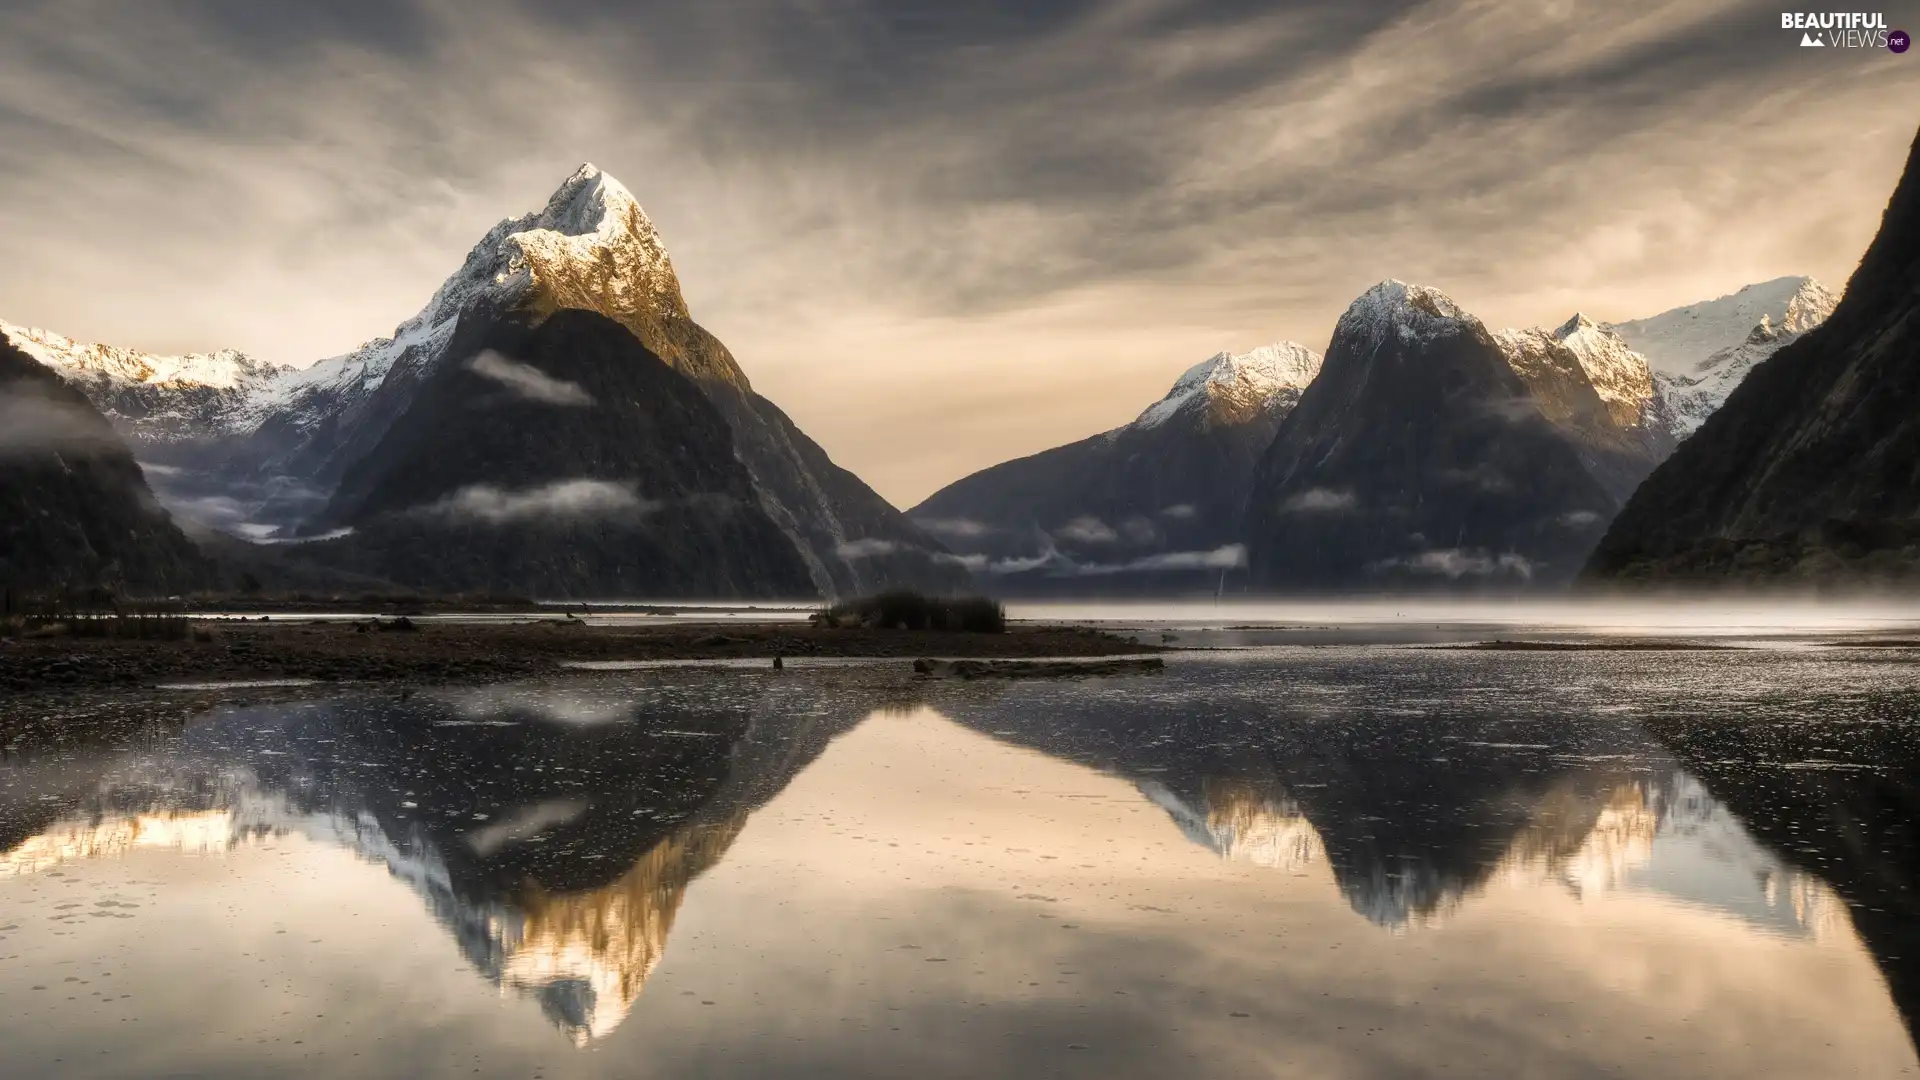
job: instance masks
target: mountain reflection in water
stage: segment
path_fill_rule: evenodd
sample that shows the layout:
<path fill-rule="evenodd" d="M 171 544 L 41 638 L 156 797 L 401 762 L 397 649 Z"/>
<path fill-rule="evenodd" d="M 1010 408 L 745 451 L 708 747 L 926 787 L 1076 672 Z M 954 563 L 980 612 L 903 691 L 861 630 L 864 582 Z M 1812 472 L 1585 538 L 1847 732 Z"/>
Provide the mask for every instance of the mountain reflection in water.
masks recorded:
<path fill-rule="evenodd" d="M 819 694 L 772 694 L 686 707 L 669 693 L 670 725 L 649 724 L 631 695 L 505 689 L 462 692 L 406 705 L 371 699 L 236 711 L 188 733 L 165 752 L 121 763 L 56 817 L 0 855 L 0 878 L 50 870 L 69 860 L 120 856 L 142 848 L 215 856 L 267 837 L 295 834 L 352 849 L 413 888 L 479 971 L 500 986 L 532 995 L 551 1021 L 581 1046 L 614 1030 L 628 1014 L 661 955 L 689 883 L 720 860 L 754 810 L 871 707 L 823 708 Z"/>
<path fill-rule="evenodd" d="M 1384 930 L 1437 945 L 1474 906 L 1500 892 L 1536 908 L 1545 889 L 1583 905 L 1641 896 L 1775 940 L 1865 944 L 1912 1036 L 1916 1013 L 1915 699 L 1905 670 L 1819 668 L 1736 658 L 1630 656 L 1558 658 L 1364 653 L 1285 656 L 1256 663 L 1180 660 L 1162 677 L 1017 684 L 922 684 L 904 704 L 898 687 L 829 673 L 783 678 L 668 673 L 642 680 L 456 691 L 399 702 L 373 696 L 226 710 L 144 745 L 35 752 L 0 765 L 0 886 L 77 863 L 152 852 L 227 857 L 289 835 L 355 853 L 413 891 L 474 969 L 511 996 L 527 999 L 577 1046 L 605 1042 L 636 1012 L 697 880 L 724 862 L 763 809 L 861 721 L 918 703 L 915 723 L 955 724 L 997 742 L 1124 779 L 1159 826 L 1259 875 L 1331 882 L 1344 906 Z M 897 805 L 903 847 L 931 832 L 964 846 L 971 820 L 956 788 Z M 1090 836 L 1083 860 L 1124 859 Z M 958 783 L 994 784 L 960 763 Z M 821 864 L 802 871 L 833 877 L 848 868 Z"/>

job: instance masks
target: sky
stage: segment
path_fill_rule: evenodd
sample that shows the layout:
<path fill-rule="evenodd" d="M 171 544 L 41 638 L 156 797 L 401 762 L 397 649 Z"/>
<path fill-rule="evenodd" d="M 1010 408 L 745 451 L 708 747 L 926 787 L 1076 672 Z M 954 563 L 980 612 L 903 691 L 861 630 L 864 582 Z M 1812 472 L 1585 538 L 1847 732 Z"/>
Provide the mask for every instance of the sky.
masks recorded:
<path fill-rule="evenodd" d="M 1197 4 L 1170 0 L 739 0 L 653 4 L 592 0 L 333 0 L 325 5 L 218 0 L 7 0 L 0 4 L 0 319 L 158 353 L 230 348 L 300 366 L 385 334 L 417 310 L 493 223 L 537 208 L 580 162 L 594 161 L 635 193 L 666 239 L 694 316 L 727 343 L 755 384 L 846 466 L 903 509 L 970 471 L 1125 423 L 1209 354 L 1291 339 L 1321 350 L 1347 303 L 1388 276 L 1437 286 L 1493 326 L 1556 324 L 1576 310 L 1610 321 L 1644 316 L 1786 274 L 1810 274 L 1839 290 L 1872 235 L 1920 118 L 1920 52 L 1801 47 L 1775 6 L 1707 0 L 1463 0 Z M 1883 12 L 1889 28 L 1920 27 L 1920 2 Z"/>

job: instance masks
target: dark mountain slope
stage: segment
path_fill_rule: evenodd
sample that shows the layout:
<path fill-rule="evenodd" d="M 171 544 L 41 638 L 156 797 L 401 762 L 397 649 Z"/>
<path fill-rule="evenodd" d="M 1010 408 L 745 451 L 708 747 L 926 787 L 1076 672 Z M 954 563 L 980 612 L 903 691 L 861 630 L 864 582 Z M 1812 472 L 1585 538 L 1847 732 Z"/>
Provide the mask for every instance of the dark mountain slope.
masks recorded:
<path fill-rule="evenodd" d="M 672 370 L 621 325 L 593 312 L 564 309 L 535 324 L 474 306 L 462 313 L 445 362 L 437 366 L 375 447 L 348 469 L 319 523 L 328 529 L 352 528 L 351 536 L 306 545 L 307 557 L 417 587 L 525 592 L 545 596 L 806 596 L 814 585 L 795 549 L 762 509 L 724 419 L 691 381 Z"/>
<path fill-rule="evenodd" d="M 1637 490 L 1594 554 L 1586 573 L 1594 580 L 1674 582 L 1802 582 L 1824 584 L 1893 580 L 1920 584 L 1920 146 L 1918 139 L 1874 239 L 1829 320 L 1756 366 L 1715 413 Z"/>
<path fill-rule="evenodd" d="M 1242 577 L 1241 527 L 1249 479 L 1275 432 L 1319 367 L 1319 356 L 1290 342 L 1238 355 L 1223 352 L 1186 371 L 1165 397 L 1124 427 L 980 471 L 943 488 L 909 512 L 912 519 L 976 565 L 1001 592 L 1122 593 L 1215 589 L 1224 571 Z"/>
<path fill-rule="evenodd" d="M 28 593 L 101 586 L 141 593 L 166 593 L 199 587 L 207 582 L 211 569 L 207 561 L 155 501 L 138 466 L 109 423 L 81 393 L 38 362 L 0 338 L 0 586 Z"/>
<path fill-rule="evenodd" d="M 1281 427 L 1256 473 L 1249 496 L 1246 532 L 1254 587 L 1287 591 L 1335 591 L 1370 588 L 1503 587 L 1571 579 L 1620 502 L 1590 466 L 1590 446 L 1543 413 L 1543 404 L 1484 325 L 1435 290 L 1385 281 L 1355 301 L 1338 323 L 1321 372 Z"/>

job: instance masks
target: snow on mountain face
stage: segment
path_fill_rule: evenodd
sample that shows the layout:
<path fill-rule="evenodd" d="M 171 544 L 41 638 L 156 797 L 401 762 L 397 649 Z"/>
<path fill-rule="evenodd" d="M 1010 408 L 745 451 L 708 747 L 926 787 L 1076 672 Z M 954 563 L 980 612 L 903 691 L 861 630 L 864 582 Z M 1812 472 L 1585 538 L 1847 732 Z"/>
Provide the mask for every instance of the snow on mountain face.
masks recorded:
<path fill-rule="evenodd" d="M 0 334 L 11 340 L 16 347 L 71 380 L 101 377 L 123 383 L 154 386 L 197 385 L 219 390 L 228 390 L 279 375 L 285 370 L 234 350 L 166 356 L 101 344 L 82 343 L 45 330 L 23 327 L 0 320 Z"/>
<path fill-rule="evenodd" d="M 1185 371 L 1163 399 L 1143 411 L 1131 426 L 1137 430 L 1158 427 L 1177 415 L 1199 413 L 1205 425 L 1229 425 L 1244 422 L 1261 414 L 1286 397 L 1296 398 L 1319 372 L 1321 356 L 1293 341 L 1258 347 L 1244 355 L 1221 352 Z"/>
<path fill-rule="evenodd" d="M 1742 344 L 1762 321 L 1795 336 L 1822 323 L 1832 311 L 1837 299 L 1816 280 L 1805 277 L 1785 277 L 1744 287 L 1733 294 L 1667 311 L 1647 318 L 1612 324 L 1609 328 L 1645 358 L 1655 371 L 1678 379 L 1705 374 L 1709 357 Z"/>
<path fill-rule="evenodd" d="M 1642 423 L 1646 409 L 1655 394 L 1653 375 L 1649 362 L 1616 334 L 1577 313 L 1554 332 L 1554 337 L 1572 352 L 1616 422 L 1624 426 Z"/>
<path fill-rule="evenodd" d="M 1511 366 L 1530 386 L 1550 419 L 1566 421 L 1578 411 L 1577 403 L 1558 400 L 1568 395 L 1568 379 L 1582 395 L 1589 386 L 1605 409 L 1607 421 L 1618 428 L 1631 429 L 1665 421 L 1655 377 L 1648 363 L 1608 328 L 1578 313 L 1551 332 L 1537 328 L 1504 330 L 1493 336 Z"/>
<path fill-rule="evenodd" d="M 1727 398 L 1754 366 L 1826 320 L 1837 299 L 1812 278 L 1790 277 L 1745 287 L 1731 295 L 1610 327 L 1650 360 L 1663 393 L 1672 408 L 1675 433 L 1683 436 L 1698 428 Z"/>
<path fill-rule="evenodd" d="M 678 282 L 654 225 L 622 184 L 589 163 L 582 166 L 556 190 L 542 210 L 499 222 L 470 252 L 461 268 L 441 285 L 423 310 L 397 327 L 392 337 L 373 340 L 349 353 L 323 360 L 252 395 L 238 416 L 241 429 L 257 427 L 277 413 L 288 414 L 296 428 L 310 427 L 327 414 L 351 407 L 380 389 L 393 372 L 420 378 L 450 340 L 461 310 L 478 300 L 502 310 L 531 305 L 540 316 L 565 307 L 593 309 L 625 323 L 639 318 L 688 317 Z"/>

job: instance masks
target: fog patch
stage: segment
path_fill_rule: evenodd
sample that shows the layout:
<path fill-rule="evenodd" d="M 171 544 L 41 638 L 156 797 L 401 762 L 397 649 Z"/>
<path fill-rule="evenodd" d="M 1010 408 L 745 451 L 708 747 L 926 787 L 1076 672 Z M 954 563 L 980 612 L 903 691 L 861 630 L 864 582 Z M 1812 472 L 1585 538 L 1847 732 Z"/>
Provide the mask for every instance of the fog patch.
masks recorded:
<path fill-rule="evenodd" d="M 1034 557 L 984 561 L 969 568 L 996 576 L 1044 570 L 1047 577 L 1060 578 L 1109 576 L 1121 574 L 1173 571 L 1242 569 L 1247 566 L 1247 551 L 1243 544 L 1232 544 L 1211 550 L 1166 552 L 1113 563 L 1083 563 L 1052 549 Z"/>
<path fill-rule="evenodd" d="M 1357 507 L 1357 499 L 1351 491 L 1322 488 L 1313 488 L 1287 499 L 1283 505 L 1284 511 L 1300 513 L 1330 513 L 1350 511 Z"/>
<path fill-rule="evenodd" d="M 1182 520 L 1192 519 L 1197 515 L 1197 509 L 1193 504 L 1187 503 L 1169 505 L 1159 511 L 1160 515 L 1171 519 Z"/>
<path fill-rule="evenodd" d="M 1602 514 L 1587 510 L 1575 510 L 1562 515 L 1557 520 L 1558 524 L 1568 528 L 1580 529 L 1594 525 L 1602 520 Z"/>
<path fill-rule="evenodd" d="M 62 450 L 89 450 L 122 449 L 123 444 L 104 418 L 89 407 L 67 402 L 33 390 L 8 392 L 0 396 L 0 458 L 17 457 Z"/>
<path fill-rule="evenodd" d="M 864 538 L 842 543 L 836 547 L 836 553 L 843 558 L 862 558 L 882 556 L 892 554 L 900 550 L 902 546 L 895 542 L 876 538 Z"/>
<path fill-rule="evenodd" d="M 1091 516 L 1080 516 L 1055 529 L 1055 535 L 1076 542 L 1090 544 L 1098 544 L 1111 543 L 1118 539 L 1118 535 L 1114 530 L 1099 519 Z"/>
<path fill-rule="evenodd" d="M 640 497 L 630 484 L 598 480 L 573 479 L 513 492 L 482 483 L 465 487 L 427 506 L 424 512 L 457 518 L 499 524 L 536 518 L 577 518 L 645 513 L 659 506 Z"/>
<path fill-rule="evenodd" d="M 1159 534 L 1152 522 L 1143 517 L 1136 516 L 1123 523 L 1121 530 L 1128 540 L 1136 544 L 1149 544 L 1158 540 Z"/>
<path fill-rule="evenodd" d="M 579 799 L 554 799 L 520 809 L 506 819 L 469 831 L 463 838 L 471 850 L 484 859 L 509 844 L 523 842 L 553 828 L 567 824 L 581 816 L 588 808 L 588 803 Z"/>
<path fill-rule="evenodd" d="M 469 370 L 506 388 L 524 399 L 545 404 L 569 407 L 585 407 L 594 404 L 594 398 L 576 383 L 555 378 L 528 364 L 516 361 L 490 349 L 481 352 L 466 363 Z"/>
<path fill-rule="evenodd" d="M 962 518 L 913 518 L 913 522 L 923 530 L 941 536 L 968 538 L 977 538 L 998 531 L 994 527 L 978 521 Z"/>
<path fill-rule="evenodd" d="M 1367 569 L 1372 572 L 1409 571 L 1416 574 L 1443 576 L 1451 580 L 1472 577 L 1510 576 L 1529 581 L 1533 575 L 1533 565 L 1528 559 L 1513 552 L 1493 556 L 1480 549 L 1449 548 L 1426 551 L 1416 555 L 1382 560 L 1368 564 Z"/>
<path fill-rule="evenodd" d="M 936 562 L 958 565 L 972 572 L 988 572 L 990 567 L 990 560 L 984 554 L 964 554 L 958 555 L 946 552 L 935 552 L 932 556 Z"/>

